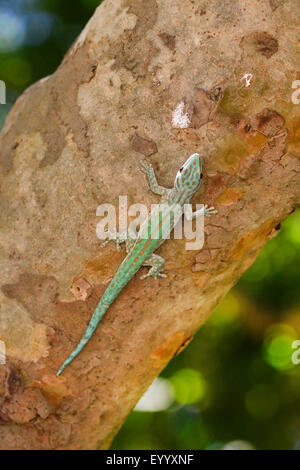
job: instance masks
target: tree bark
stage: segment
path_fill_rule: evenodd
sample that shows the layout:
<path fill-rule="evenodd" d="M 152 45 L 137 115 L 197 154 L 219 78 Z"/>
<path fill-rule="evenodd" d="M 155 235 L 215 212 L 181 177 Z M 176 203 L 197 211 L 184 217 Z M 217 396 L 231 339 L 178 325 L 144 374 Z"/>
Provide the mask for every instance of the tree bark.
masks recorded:
<path fill-rule="evenodd" d="M 300 51 L 298 35 L 300 5 L 298 0 L 217 0 L 200 2 L 189 0 L 104 0 L 55 73 L 34 85 L 19 98 L 9 115 L 1 134 L 0 338 L 6 344 L 7 362 L 0 367 L 0 449 L 106 449 L 141 395 L 166 365 L 196 332 L 216 305 L 254 261 L 268 239 L 277 234 L 281 223 L 296 207 L 300 198 L 300 107 L 291 101 L 293 81 L 300 78 L 298 68 Z M 204 157 L 204 177 L 202 187 L 192 201 L 217 206 L 218 214 L 205 222 L 205 247 L 199 252 L 185 250 L 185 240 L 169 240 L 158 251 L 166 260 L 167 279 L 141 281 L 139 274 L 130 282 L 110 309 L 85 349 L 58 379 L 55 373 L 80 339 L 96 305 L 125 255 L 125 251 L 118 253 L 112 245 L 102 250 L 96 234 L 96 208 L 102 203 L 118 204 L 118 195 L 128 195 L 128 203 L 155 203 L 159 201 L 149 190 L 144 176 L 139 170 L 139 161 L 145 157 L 155 166 L 160 184 L 171 188 L 178 169 L 188 156 L 197 151 Z"/>

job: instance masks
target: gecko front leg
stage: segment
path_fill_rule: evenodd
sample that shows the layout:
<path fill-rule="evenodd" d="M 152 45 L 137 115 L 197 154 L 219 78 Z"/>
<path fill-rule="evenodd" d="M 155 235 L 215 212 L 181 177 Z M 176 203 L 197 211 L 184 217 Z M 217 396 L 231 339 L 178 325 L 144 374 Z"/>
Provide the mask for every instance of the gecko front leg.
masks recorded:
<path fill-rule="evenodd" d="M 140 167 L 142 172 L 147 176 L 149 186 L 152 192 L 155 194 L 163 196 L 167 194 L 170 190 L 169 189 L 159 185 L 156 178 L 154 170 L 151 164 L 145 160 L 140 161 Z"/>
<path fill-rule="evenodd" d="M 141 276 L 141 280 L 151 276 L 155 279 L 158 279 L 158 277 L 166 278 L 168 276 L 167 275 L 161 272 L 163 267 L 165 263 L 165 259 L 160 256 L 153 253 L 147 259 L 143 265 L 143 266 L 147 266 L 151 267 L 147 274 Z"/>
<path fill-rule="evenodd" d="M 129 230 L 125 230 L 122 232 L 116 232 L 108 231 L 108 239 L 101 244 L 102 248 L 106 247 L 110 241 L 115 241 L 116 245 L 118 251 L 121 251 L 121 243 L 125 243 L 126 252 L 129 253 L 133 247 L 136 241 L 136 238 L 131 234 Z"/>
<path fill-rule="evenodd" d="M 200 216 L 204 216 L 202 215 L 209 217 L 212 215 L 215 215 L 219 212 L 213 207 L 208 207 L 208 205 L 204 205 L 203 208 L 200 209 L 194 212 L 193 213 L 190 207 L 191 206 L 187 206 L 184 213 L 187 220 L 190 221 Z"/>

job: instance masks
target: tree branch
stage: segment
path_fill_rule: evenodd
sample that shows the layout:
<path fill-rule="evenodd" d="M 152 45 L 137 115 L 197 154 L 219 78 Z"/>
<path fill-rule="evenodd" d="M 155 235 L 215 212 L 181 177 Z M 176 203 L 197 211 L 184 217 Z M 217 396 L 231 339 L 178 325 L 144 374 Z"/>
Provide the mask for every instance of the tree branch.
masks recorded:
<path fill-rule="evenodd" d="M 292 83 L 297 77 L 299 54 L 297 31 L 290 26 L 290 11 L 300 13 L 298 0 L 283 1 L 274 9 L 274 1 L 205 2 L 203 7 L 190 0 L 104 0 L 55 73 L 31 87 L 15 104 L 1 133 L 1 214 L 4 222 L 0 230 L 1 275 L 0 302 L 0 339 L 6 343 L 7 363 L 0 367 L 0 449 L 84 449 L 107 448 L 137 401 L 153 380 L 202 324 L 216 305 L 254 261 L 266 241 L 278 233 L 280 222 L 299 205 L 300 161 L 299 131 L 300 107 L 291 102 Z M 204 156 L 204 177 L 202 187 L 193 202 L 215 205 L 220 213 L 207 221 L 205 247 L 201 252 L 185 251 L 185 240 L 168 240 L 158 252 L 167 259 L 165 269 L 169 278 L 159 280 L 134 278 L 111 307 L 86 348 L 58 379 L 54 376 L 58 368 L 78 343 L 97 303 L 125 255 L 110 246 L 102 251 L 96 235 L 96 207 L 103 202 L 117 205 L 119 195 L 128 195 L 129 203 L 157 203 L 138 168 L 140 159 L 148 158 L 156 169 L 160 185 L 171 187 L 178 169 L 188 156 L 197 151 Z"/>

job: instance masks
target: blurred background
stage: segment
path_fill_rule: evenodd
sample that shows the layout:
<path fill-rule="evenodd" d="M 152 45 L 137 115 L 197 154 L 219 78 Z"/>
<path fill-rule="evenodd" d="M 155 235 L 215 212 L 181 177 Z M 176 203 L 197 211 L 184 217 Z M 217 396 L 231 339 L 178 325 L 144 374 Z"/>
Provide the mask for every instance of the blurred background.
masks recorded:
<path fill-rule="evenodd" d="M 173 360 L 151 387 L 131 414 L 113 444 L 111 449 L 296 449 L 300 450 L 300 366 L 292 363 L 293 342 L 300 338 L 300 292 L 299 285 L 300 263 L 300 211 L 291 215 L 284 223 L 278 236 L 267 244 L 255 263 L 216 309 L 210 318 L 183 353 Z M 0 104 L 0 129 L 9 110 L 17 98 L 30 84 L 54 72 L 69 47 L 78 35 L 99 4 L 99 0 L 0 0 L 0 80 L 5 81 L 7 94 L 6 104 Z"/>

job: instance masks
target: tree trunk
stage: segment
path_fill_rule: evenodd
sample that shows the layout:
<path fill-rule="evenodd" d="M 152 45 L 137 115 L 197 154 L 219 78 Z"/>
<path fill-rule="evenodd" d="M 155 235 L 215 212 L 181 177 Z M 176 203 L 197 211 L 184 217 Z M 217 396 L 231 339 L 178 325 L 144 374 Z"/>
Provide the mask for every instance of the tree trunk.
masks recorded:
<path fill-rule="evenodd" d="M 300 5 L 298 0 L 217 0 L 200 2 L 189 0 L 104 0 L 55 73 L 31 87 L 19 98 L 8 117 L 1 135 L 1 227 L 0 338 L 6 344 L 7 362 L 0 367 L 0 449 L 106 449 L 141 395 L 166 365 L 196 332 L 216 305 L 253 262 L 266 242 L 278 232 L 281 222 L 296 208 L 300 198 L 300 105 L 292 103 L 293 81 L 300 78 L 298 68 L 300 51 L 298 35 Z M 192 201 L 216 206 L 219 214 L 205 221 L 205 247 L 200 251 L 185 251 L 185 240 L 168 240 L 158 251 L 166 260 L 167 279 L 141 281 L 139 274 L 130 282 L 110 309 L 87 346 L 58 379 L 54 374 L 78 343 L 101 296 L 125 255 L 116 251 L 113 244 L 102 250 L 96 234 L 96 208 L 103 203 L 118 205 L 119 195 L 128 195 L 128 203 L 157 203 L 159 199 L 149 191 L 144 175 L 139 170 L 139 162 L 144 157 L 154 165 L 160 184 L 171 188 L 178 169 L 191 153 L 203 154 L 204 168 L 203 185 Z"/>

